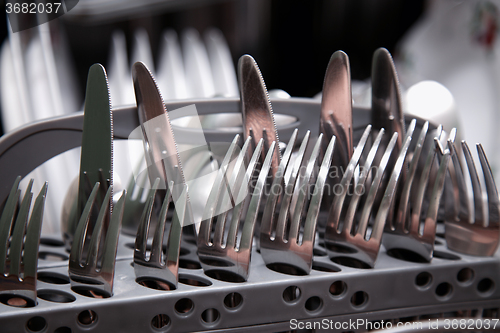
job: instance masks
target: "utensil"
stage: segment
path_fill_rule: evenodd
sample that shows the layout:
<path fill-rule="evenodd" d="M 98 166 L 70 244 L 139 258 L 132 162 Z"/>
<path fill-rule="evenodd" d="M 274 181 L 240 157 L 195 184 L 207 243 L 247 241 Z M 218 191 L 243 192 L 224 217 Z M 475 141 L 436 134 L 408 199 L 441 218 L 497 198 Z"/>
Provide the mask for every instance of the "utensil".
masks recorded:
<path fill-rule="evenodd" d="M 309 274 L 313 263 L 313 248 L 316 231 L 316 226 L 326 180 L 331 162 L 336 138 L 332 137 L 327 148 L 317 177 L 313 176 L 319 156 L 323 133 L 319 136 L 308 159 L 302 164 L 309 139 L 309 131 L 305 136 L 294 161 L 287 165 L 291 147 L 293 147 L 297 132 L 290 141 L 271 188 L 271 192 L 267 201 L 262 220 L 260 239 L 261 254 L 267 266 L 272 269 L 282 272 L 300 275 Z M 274 213 L 280 193 L 282 193 L 279 215 Z M 295 206 L 293 211 L 289 211 L 291 204 Z M 308 206 L 305 201 L 311 195 Z M 305 172 L 300 172 L 301 167 L 305 167 Z M 311 192 L 311 184 L 315 184 Z"/>
<path fill-rule="evenodd" d="M 90 195 L 93 185 L 99 182 L 101 189 L 97 195 L 96 210 L 100 211 L 102 205 L 107 205 L 103 199 L 107 190 L 113 187 L 112 168 L 113 136 L 113 123 L 105 68 L 99 64 L 95 64 L 90 67 L 87 82 L 87 87 L 85 101 L 79 179 L 78 191 L 76 200 L 68 200 L 74 202 L 68 218 L 61 218 L 64 241 L 69 249 L 78 224 Z M 109 203 L 108 208 L 110 215 L 112 210 L 112 203 Z M 70 191 L 67 195 L 71 197 L 76 194 Z M 90 232 L 95 222 L 90 222 Z M 96 216 L 92 215 L 91 220 L 95 221 Z M 110 222 L 106 220 L 104 229 Z"/>
<path fill-rule="evenodd" d="M 468 207 L 468 192 L 466 187 L 464 170 L 461 165 L 455 144 L 452 140 L 448 140 L 448 148 L 450 149 L 455 172 L 456 188 L 458 192 L 459 199 L 457 203 L 461 205 L 452 216 L 455 219 L 447 219 L 445 222 L 445 236 L 448 248 L 461 253 L 478 256 L 493 256 L 498 248 L 500 235 L 500 205 L 497 187 L 488 161 L 481 143 L 476 145 L 483 175 L 485 180 L 487 203 L 487 215 L 483 205 L 484 202 L 482 190 L 477 169 L 473 160 L 469 147 L 464 140 L 461 144 L 467 165 L 472 186 L 474 215 Z"/>
<path fill-rule="evenodd" d="M 151 222 L 153 207 L 157 197 L 157 191 L 161 183 L 160 178 L 157 178 L 149 192 L 140 221 L 135 242 L 134 259 L 134 269 L 137 282 L 147 287 L 163 290 L 173 290 L 177 288 L 180 247 L 181 241 L 182 227 L 185 223 L 186 203 L 188 202 L 185 197 L 180 200 L 176 200 L 175 205 L 183 205 L 183 207 L 176 207 L 172 222 L 171 223 L 166 248 L 166 254 L 163 253 L 165 226 L 169 204 L 172 198 L 171 190 L 174 186 L 173 182 L 168 186 L 165 197 L 163 198 L 157 224 L 154 233 L 150 253 L 148 258 L 147 254 L 148 232 Z M 184 189 L 184 196 L 187 192 L 187 188 Z"/>
<path fill-rule="evenodd" d="M 279 140 L 271 104 L 263 78 L 259 68 L 254 58 L 249 55 L 244 55 L 239 59 L 238 66 L 238 80 L 241 99 L 241 107 L 243 120 L 244 134 L 244 138 L 252 137 L 254 148 L 261 139 L 264 139 L 264 151 L 268 150 L 272 142 L 276 142 L 275 151 L 271 165 L 271 170 L 273 177 L 275 177 L 281 160 L 281 153 L 278 146 Z"/>
<path fill-rule="evenodd" d="M 198 237 L 198 255 L 202 266 L 206 274 L 226 281 L 245 282 L 248 278 L 253 236 L 263 191 L 270 168 L 275 142 L 271 144 L 259 173 L 257 182 L 251 195 L 250 183 L 263 148 L 263 139 L 260 140 L 247 166 L 244 160 L 249 150 L 251 138 L 249 136 L 235 160 L 234 157 L 239 137 L 238 135 L 231 145 L 221 165 L 213 186 L 205 209 L 204 218 L 200 225 Z M 243 224 L 240 229 L 240 221 L 247 203 L 248 205 Z M 226 227 L 229 212 L 231 215 L 229 225 Z"/>
<path fill-rule="evenodd" d="M 386 148 L 381 144 L 385 130 L 380 129 L 369 152 L 350 200 L 347 207 L 347 211 L 343 220 L 341 214 L 349 187 L 371 131 L 371 124 L 366 129 L 356 148 L 340 184 L 341 193 L 335 197 L 328 217 L 325 234 L 325 245 L 333 261 L 350 266 L 360 268 L 373 268 L 378 255 L 385 223 L 393 200 L 408 148 L 411 141 L 411 136 L 407 137 L 396 161 L 395 167 L 391 171 L 389 182 L 386 186 L 382 183 L 382 179 L 389 162 L 398 138 L 398 134 L 394 132 Z M 359 217 L 356 217 L 357 207 L 362 196 L 376 156 L 381 149 L 383 153 L 370 186 Z M 375 201 L 379 192 L 383 192 L 382 202 L 378 205 Z M 374 212 L 374 219 L 369 235 L 369 220 Z M 357 218 L 357 225 L 353 222 Z"/>
<path fill-rule="evenodd" d="M 39 193 L 31 210 L 30 207 L 33 195 L 32 191 L 33 179 L 30 180 L 18 211 L 18 202 L 21 192 L 19 188 L 20 175 L 15 181 L 5 204 L 0 219 L 0 301 L 5 304 L 17 307 L 34 307 L 37 303 L 37 281 L 38 251 L 45 200 L 47 192 L 48 183 L 44 184 Z"/>
<path fill-rule="evenodd" d="M 90 240 L 86 247 L 85 244 L 88 237 L 90 227 L 92 212 L 97 207 L 98 192 L 102 192 L 103 188 L 98 181 L 96 182 L 85 206 L 76 229 L 69 259 L 69 274 L 73 290 L 79 293 L 90 297 L 101 298 L 111 297 L 113 294 L 113 284 L 115 268 L 115 259 L 116 255 L 126 193 L 123 191 L 111 214 L 110 210 L 112 190 L 111 186 L 108 187 L 103 200 L 100 206 L 98 216 L 95 222 Z M 90 177 L 85 176 L 86 186 L 90 186 Z M 109 225 L 105 225 L 105 221 L 109 221 Z"/>
<path fill-rule="evenodd" d="M 143 135 L 142 137 L 150 182 L 153 184 L 157 177 L 160 179 L 160 189 L 166 189 L 167 185 L 173 184 L 173 188 L 170 189 L 174 206 L 182 210 L 186 208 L 186 212 L 177 212 L 179 221 L 191 226 L 194 221 L 188 192 L 186 194 L 187 187 L 183 171 L 180 157 L 175 140 L 174 134 L 164 102 L 152 75 L 143 63 L 138 62 L 133 65 L 132 70 L 138 113 Z M 185 236 L 194 238 L 195 232 L 193 228 L 185 231 L 193 233 Z M 176 201 L 186 199 L 185 207 Z"/>
<path fill-rule="evenodd" d="M 444 151 L 438 138 L 441 136 L 441 126 L 435 139 L 434 138 L 435 147 L 429 149 L 424 166 L 420 172 L 418 184 L 414 181 L 429 126 L 427 121 L 422 128 L 411 161 L 407 178 L 400 195 L 399 204 L 395 221 L 388 221 L 386 225 L 386 232 L 383 239 L 384 246 L 387 250 L 404 255 L 401 251 L 419 261 L 430 261 L 433 256 L 435 236 L 436 236 L 437 216 L 442 195 L 450 156 L 450 150 Z M 430 177 L 431 168 L 435 162 L 438 152 L 441 156 L 439 169 L 432 185 Z M 432 186 L 428 207 L 423 207 L 424 199 L 426 192 Z M 408 129 L 407 135 L 412 135 L 415 128 L 416 121 L 412 121 Z M 410 199 L 412 190 L 416 194 Z"/>
<path fill-rule="evenodd" d="M 351 81 L 349 59 L 346 53 L 342 51 L 336 51 L 330 59 L 325 75 L 321 104 L 320 133 L 324 133 L 325 137 L 322 148 L 323 155 L 330 141 L 333 136 L 337 137 L 339 141 L 334 153 L 334 157 L 333 166 L 345 170 L 351 159 L 353 152 L 353 142 L 352 133 L 353 129 L 352 118 L 352 104 Z M 340 178 L 335 181 L 331 176 L 329 179 L 334 180 L 334 184 L 340 182 Z"/>

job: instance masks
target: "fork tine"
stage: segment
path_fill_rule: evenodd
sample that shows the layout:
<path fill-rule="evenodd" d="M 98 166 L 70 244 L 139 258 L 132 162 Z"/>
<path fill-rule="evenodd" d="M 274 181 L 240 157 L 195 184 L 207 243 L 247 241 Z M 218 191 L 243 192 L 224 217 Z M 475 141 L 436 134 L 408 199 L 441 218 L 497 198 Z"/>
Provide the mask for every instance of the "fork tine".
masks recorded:
<path fill-rule="evenodd" d="M 35 278 L 37 273 L 38 257 L 38 251 L 40 240 L 40 235 L 45 202 L 49 183 L 45 182 L 36 199 L 34 204 L 26 234 L 23 257 L 23 261 L 24 279 Z"/>
<path fill-rule="evenodd" d="M 81 216 L 74 235 L 73 246 L 72 244 L 69 260 L 78 264 L 78 266 L 81 266 L 83 248 L 88 224 L 90 219 L 91 211 L 93 206 L 100 186 L 98 181 L 94 186 L 94 187 L 88 199 Z"/>
<path fill-rule="evenodd" d="M 396 190 L 399 178 L 403 170 L 404 163 L 409 146 L 413 137 L 409 136 L 405 140 L 395 164 L 388 184 L 385 190 L 383 198 L 377 213 L 370 238 L 370 240 L 374 239 L 380 241 L 382 237 L 383 231 L 392 200 L 394 199 L 394 194 Z M 361 230 L 362 234 L 366 234 L 366 227 L 365 231 Z"/>
<path fill-rule="evenodd" d="M 168 210 L 171 199 L 171 189 L 174 185 L 174 181 L 170 181 L 166 194 L 163 201 L 159 216 L 158 222 L 154 233 L 149 261 L 159 264 L 162 262 L 163 244 L 165 230 L 165 226 L 167 217 Z"/>
<path fill-rule="evenodd" d="M 258 216 L 260 204 L 262 197 L 262 193 L 266 183 L 267 176 L 268 176 L 275 149 L 276 142 L 272 142 L 268 150 L 258 177 L 258 179 L 251 197 L 248 210 L 242 229 L 239 247 L 240 250 L 247 250 L 251 248 L 257 216 Z M 235 229 L 230 235 L 235 235 L 228 238 L 229 245 L 234 247 L 236 244 L 236 227 Z M 242 202 L 237 208 L 237 212 L 233 213 L 239 221 L 239 216 L 243 207 Z M 232 223 L 232 226 L 237 224 Z"/>
<path fill-rule="evenodd" d="M 437 149 L 442 156 L 442 157 L 438 171 L 431 195 L 430 202 L 427 212 L 424 225 L 423 236 L 427 238 L 431 238 L 430 244 L 434 244 L 435 235 L 436 231 L 436 222 L 442 194 L 443 192 L 449 161 L 451 158 L 449 150 L 443 151 L 443 148 L 439 140 L 436 137 L 435 140 Z"/>
<path fill-rule="evenodd" d="M 234 155 L 239 137 L 239 135 L 236 135 L 231 144 L 221 164 L 214 182 L 206 204 L 200 225 L 198 237 L 198 241 L 203 244 L 209 244 L 213 219 L 217 212 L 220 205 L 219 197 L 224 189 L 222 185 L 228 171 L 230 162 Z"/>
<path fill-rule="evenodd" d="M 410 165 L 409 170 L 405 184 L 401 193 L 400 203 L 398 209 L 397 214 L 394 225 L 388 225 L 391 230 L 400 229 L 408 232 L 409 224 L 409 219 L 407 219 L 408 209 L 412 185 L 414 180 L 420 158 L 429 126 L 429 122 L 427 120 L 423 126 L 420 133 L 413 155 Z"/>
<path fill-rule="evenodd" d="M 217 204 L 220 208 L 217 212 L 218 214 L 214 234 L 214 238 L 213 243 L 217 246 L 222 246 L 225 226 L 227 215 L 229 211 L 235 204 L 234 194 L 238 193 L 245 170 L 244 160 L 251 142 L 252 138 L 248 137 L 241 150 L 232 169 L 231 179 L 230 180 L 226 190 L 223 194 L 221 202 Z"/>
<path fill-rule="evenodd" d="M 249 183 L 255 170 L 258 161 L 259 161 L 262 150 L 264 143 L 263 139 L 261 138 L 258 143 L 255 149 L 247 168 L 244 178 L 245 184 L 242 184 L 239 190 L 236 206 L 234 208 L 229 229 L 228 236 L 226 243 L 226 248 L 234 248 L 236 244 L 236 240 L 238 232 L 241 215 L 244 205 L 245 198 L 249 193 Z M 274 141 L 269 148 L 274 150 Z M 264 165 L 267 160 L 268 159 L 264 160 Z M 261 168 L 264 169 L 264 166 Z"/>
<path fill-rule="evenodd" d="M 12 240 L 11 240 L 9 257 L 10 263 L 9 275 L 19 276 L 21 269 L 21 264 L 22 248 L 23 240 L 28 220 L 29 211 L 33 194 L 31 191 L 33 184 L 33 179 L 30 179 L 29 183 L 22 201 L 16 220 L 14 224 L 14 229 L 12 233 Z"/>
<path fill-rule="evenodd" d="M 476 167 L 474 162 L 469 148 L 466 142 L 462 140 L 462 150 L 463 150 L 469 172 L 472 185 L 473 192 L 474 206 L 474 216 L 475 218 L 474 223 L 479 225 L 482 224 L 484 225 L 486 221 L 485 221 L 483 208 L 482 191 Z"/>
<path fill-rule="evenodd" d="M 330 209 L 327 226 L 327 230 L 325 234 L 334 233 L 339 233 L 338 229 L 340 224 L 340 220 L 343 204 L 347 193 L 348 187 L 353 177 L 356 166 L 358 163 L 363 151 L 371 131 L 372 127 L 371 125 L 368 125 L 365 130 L 353 154 L 342 179 L 340 189 L 341 187 L 342 193 L 335 197 L 333 204 Z"/>
<path fill-rule="evenodd" d="M 336 142 L 336 137 L 332 137 L 324 154 L 323 160 L 317 177 L 316 182 L 314 189 L 315 193 L 313 195 L 311 199 L 306 217 L 306 221 L 304 225 L 304 229 L 302 242 L 310 241 L 313 242 L 315 235 L 317 222 L 326 182 L 328 175 L 329 169 L 332 162 L 332 158 Z"/>
<path fill-rule="evenodd" d="M 364 239 L 368 226 L 369 218 L 372 211 L 372 208 L 375 202 L 380 185 L 393 151 L 397 143 L 398 136 L 398 132 L 394 132 L 384 153 L 377 169 L 377 171 L 369 191 L 360 217 L 356 234 L 362 235 Z M 389 213 L 390 203 L 388 205 L 386 195 L 385 193 L 380 205 L 375 220 L 374 227 L 376 223 L 378 215 L 384 207 L 386 215 Z M 400 156 L 405 153 L 405 148 L 411 139 L 411 137 L 408 137 L 400 151 Z M 397 176 L 391 176 L 386 191 L 387 195 L 390 195 L 387 192 L 389 185 L 395 185 L 393 180 Z M 398 170 L 396 168 L 400 160 L 399 156 L 394 166 L 393 173 Z M 382 206 L 383 203 L 386 206 Z"/>
<path fill-rule="evenodd" d="M 0 274 L 6 274 L 6 264 L 8 244 L 9 237 L 17 206 L 20 195 L 19 184 L 22 177 L 18 176 L 15 181 L 12 187 L 9 195 L 3 208 L 2 214 L 0 218 Z"/>
<path fill-rule="evenodd" d="M 416 235 L 420 233 L 421 217 L 422 207 L 424 203 L 425 195 L 428 184 L 432 166 L 436 159 L 437 149 L 429 149 L 425 163 L 421 173 L 419 181 L 416 188 L 416 194 L 412 203 L 412 211 L 409 224 L 410 222 L 409 228 L 410 232 Z M 439 135 L 435 137 L 438 141 L 441 134 L 439 131 Z"/>
<path fill-rule="evenodd" d="M 274 225 L 274 221 L 275 211 L 278 199 L 280 193 L 277 193 L 280 188 L 283 182 L 284 174 L 290 159 L 292 150 L 296 140 L 298 131 L 299 130 L 295 129 L 286 148 L 285 152 L 283 155 L 281 162 L 275 175 L 272 183 L 269 196 L 266 202 L 261 222 L 261 226 L 260 230 L 261 238 L 269 238 L 272 232 Z"/>
<path fill-rule="evenodd" d="M 362 190 L 368 177 L 369 172 L 376 156 L 381 143 L 382 138 L 385 132 L 383 128 L 378 131 L 379 132 L 367 156 L 365 164 L 362 169 L 361 173 L 352 198 L 349 204 L 348 209 L 346 213 L 344 224 L 344 229 L 346 233 L 352 233 L 353 224 L 357 208 L 359 201 L 363 194 Z"/>
<path fill-rule="evenodd" d="M 457 194 L 458 196 L 457 201 L 459 204 L 458 212 L 453 212 L 453 216 L 451 217 L 451 221 L 462 220 L 467 222 L 470 218 L 469 204 L 467 190 L 463 170 L 456 147 L 455 143 L 454 138 L 449 140 L 447 146 L 450 151 L 454 168 L 454 173 L 456 182 Z M 453 204 L 455 205 L 455 200 Z"/>
<path fill-rule="evenodd" d="M 126 190 L 123 190 L 119 200 L 118 200 L 117 204 L 113 206 L 113 211 L 108 229 L 106 235 L 103 254 L 102 265 L 101 271 L 107 274 L 114 274 L 115 261 L 118 244 L 118 240 L 120 231 L 120 227 L 122 223 L 123 218 L 126 195 Z M 113 281 L 113 275 L 110 280 Z"/>
<path fill-rule="evenodd" d="M 487 194 L 489 219 L 488 220 L 488 226 L 498 226 L 500 223 L 500 206 L 498 190 L 495 181 L 493 177 L 492 171 L 483 148 L 481 144 L 477 144 L 477 150 L 484 176 Z"/>
<path fill-rule="evenodd" d="M 135 245 L 134 260 L 139 260 L 144 261 L 146 258 L 147 240 L 153 206 L 157 190 L 160 183 L 160 178 L 156 178 L 151 189 L 149 191 L 140 221 L 136 237 Z"/>
<path fill-rule="evenodd" d="M 285 239 L 285 233 L 287 225 L 290 204 L 292 197 L 292 193 L 304 156 L 308 143 L 310 135 L 310 131 L 307 132 L 298 151 L 298 155 L 292 165 L 289 165 L 285 172 L 285 180 L 288 180 L 284 187 L 284 192 L 281 206 L 276 227 L 276 239 L 283 240 Z"/>
<path fill-rule="evenodd" d="M 87 265 L 91 267 L 91 269 L 97 269 L 98 253 L 99 245 L 103 231 L 103 227 L 104 221 L 109 215 L 109 208 L 112 190 L 112 186 L 110 186 L 107 191 L 93 229 L 87 256 Z"/>
<path fill-rule="evenodd" d="M 306 199 L 309 194 L 309 185 L 312 180 L 314 170 L 320 151 L 320 147 L 323 138 L 323 134 L 321 133 L 318 138 L 313 149 L 308 161 L 307 160 L 306 172 L 296 180 L 295 185 L 294 197 L 297 197 L 296 201 L 296 205 L 292 218 L 288 239 L 297 239 L 299 234 L 301 218 L 304 212 L 303 212 Z M 300 188 L 296 185 L 300 184 Z"/>
<path fill-rule="evenodd" d="M 183 189 L 178 199 L 175 203 L 176 207 L 170 229 L 168 237 L 168 243 L 166 263 L 167 269 L 172 273 L 175 278 L 175 281 L 168 281 L 175 284 L 177 288 L 178 273 L 179 259 L 181 238 L 182 232 L 182 226 L 183 226 L 188 213 L 187 211 L 188 199 L 188 189 L 186 184 L 184 184 Z"/>

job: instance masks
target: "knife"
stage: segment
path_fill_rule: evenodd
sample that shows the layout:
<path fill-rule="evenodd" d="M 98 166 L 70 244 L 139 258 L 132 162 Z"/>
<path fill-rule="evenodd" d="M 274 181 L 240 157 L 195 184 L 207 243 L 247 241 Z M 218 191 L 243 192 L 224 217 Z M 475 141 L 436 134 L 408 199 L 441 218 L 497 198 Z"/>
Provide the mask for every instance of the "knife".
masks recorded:
<path fill-rule="evenodd" d="M 74 208 L 70 211 L 69 226 L 62 226 L 68 228 L 69 236 L 68 242 L 71 242 L 77 225 L 91 191 L 96 182 L 100 182 L 100 188 L 94 211 L 99 212 L 108 188 L 113 185 L 112 173 L 113 167 L 112 163 L 113 141 L 113 123 L 107 78 L 104 67 L 100 64 L 95 64 L 90 67 L 88 75 L 87 82 L 85 101 L 79 177 L 78 190 L 78 197 Z M 106 214 L 108 221 L 112 211 L 112 199 L 108 210 L 110 214 Z M 103 230 L 107 230 L 106 226 Z"/>
<path fill-rule="evenodd" d="M 398 138 L 393 156 L 397 156 L 405 136 L 405 127 L 401 96 L 400 87 L 394 63 L 391 55 L 387 49 L 383 48 L 379 48 L 374 53 L 372 63 L 372 112 L 371 123 L 374 130 L 379 130 L 382 128 L 391 135 L 386 136 L 387 143 L 393 133 L 398 131 Z"/>
<path fill-rule="evenodd" d="M 335 51 L 330 60 L 326 72 L 323 87 L 320 120 L 320 133 L 324 133 L 325 137 L 323 141 L 322 152 L 324 153 L 332 136 L 337 136 L 337 142 L 342 142 L 335 150 L 332 164 L 345 170 L 353 154 L 353 142 L 352 133 L 353 129 L 352 108 L 351 80 L 349 59 L 346 53 L 342 51 Z"/>
<path fill-rule="evenodd" d="M 189 196 L 183 192 L 187 188 L 181 162 L 180 156 L 178 152 L 174 134 L 165 105 L 155 81 L 151 73 L 145 65 L 141 62 L 136 62 L 133 66 L 132 71 L 139 118 L 142 129 L 146 160 L 148 164 L 148 173 L 152 185 L 157 178 L 159 178 L 165 190 L 170 182 L 174 183 L 173 188 L 171 190 L 174 202 L 182 198 L 186 198 L 187 202 L 186 221 L 184 225 L 192 224 L 193 220 Z"/>
<path fill-rule="evenodd" d="M 270 101 L 266 86 L 259 68 L 254 58 L 249 55 L 244 55 L 239 59 L 238 66 L 238 81 L 241 99 L 241 104 L 244 132 L 244 141 L 251 135 L 254 149 L 262 137 L 264 141 L 264 151 L 267 151 L 273 142 L 279 142 L 277 131 Z M 282 157 L 277 143 L 275 146 L 276 152 L 273 156 L 271 167 L 273 178 L 275 175 Z M 260 157 L 262 158 L 267 154 L 264 154 Z"/>

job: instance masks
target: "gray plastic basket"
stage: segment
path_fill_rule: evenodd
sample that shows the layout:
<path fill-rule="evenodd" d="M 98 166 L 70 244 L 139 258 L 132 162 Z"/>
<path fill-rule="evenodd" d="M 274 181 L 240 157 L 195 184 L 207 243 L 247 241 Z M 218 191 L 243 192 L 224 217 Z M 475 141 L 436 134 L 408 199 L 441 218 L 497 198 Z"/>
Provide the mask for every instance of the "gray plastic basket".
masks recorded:
<path fill-rule="evenodd" d="M 432 263 L 411 262 L 407 258 L 397 259 L 382 248 L 374 269 L 357 269 L 341 258 L 328 258 L 322 244 L 316 243 L 313 270 L 308 276 L 288 275 L 274 271 L 266 267 L 259 253 L 253 249 L 249 280 L 241 283 L 226 281 L 225 275 L 211 276 L 205 275 L 198 261 L 195 245 L 187 242 L 182 243 L 179 274 L 180 282 L 177 290 L 168 291 L 149 288 L 136 282 L 132 262 L 134 238 L 126 235 L 120 235 L 113 297 L 102 299 L 88 297 L 71 289 L 67 269 L 67 254 L 59 235 L 42 239 L 40 249 L 38 288 L 39 296 L 38 304 L 31 308 L 16 308 L 0 303 L 0 332 L 192 332 L 196 331 L 233 332 L 268 332 L 293 331 L 308 327 L 325 328 L 325 323 L 330 323 L 327 331 L 351 331 L 362 332 L 379 327 L 382 320 L 390 323 L 441 320 L 484 318 L 499 318 L 500 298 L 500 250 L 494 257 L 472 257 L 447 250 L 440 224 Z M 47 159 L 80 144 L 83 118 L 81 113 L 73 116 L 44 121 L 27 126 L 0 139 L 0 170 L 3 176 L 2 185 L 9 184 L 18 174 L 25 175 Z M 281 138 L 286 141 L 294 127 L 298 127 L 302 136 L 308 128 L 317 136 L 320 103 L 316 100 L 292 98 L 288 100 L 273 100 L 274 112 L 294 115 L 298 120 L 285 128 L 279 128 Z M 222 112 L 238 112 L 238 100 L 193 101 L 166 104 L 169 110 L 185 105 L 196 104 L 199 114 Z M 139 126 L 134 107 L 114 111 L 115 139 L 126 139 L 131 130 Z M 369 120 L 369 110 L 355 109 L 355 129 L 363 129 Z M 230 141 L 235 133 L 207 132 L 207 141 Z M 6 197 L 6 189 L 1 187 L 0 200 Z M 344 326 L 354 321 L 363 325 Z M 500 331 L 500 323 L 495 327 Z M 423 125 L 420 119 L 417 126 Z"/>

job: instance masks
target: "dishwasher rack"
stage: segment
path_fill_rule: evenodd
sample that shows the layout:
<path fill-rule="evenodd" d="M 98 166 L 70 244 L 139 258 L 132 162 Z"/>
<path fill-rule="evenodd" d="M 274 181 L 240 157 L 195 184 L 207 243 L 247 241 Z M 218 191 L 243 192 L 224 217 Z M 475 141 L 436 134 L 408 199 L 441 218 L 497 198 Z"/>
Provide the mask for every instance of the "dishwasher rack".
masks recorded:
<path fill-rule="evenodd" d="M 118 247 L 113 297 L 105 298 L 94 298 L 70 288 L 67 264 L 68 255 L 59 234 L 41 239 L 38 272 L 38 304 L 31 308 L 13 308 L 0 302 L 0 332 L 189 332 L 202 331 L 225 332 L 274 332 L 293 331 L 314 323 L 329 324 L 329 331 L 348 332 L 363 332 L 371 329 L 388 328 L 388 323 L 395 327 L 398 322 L 428 322 L 439 319 L 498 319 L 500 315 L 500 250 L 493 257 L 476 257 L 460 254 L 447 249 L 444 237 L 444 226 L 440 223 L 438 227 L 433 261 L 429 263 L 416 262 L 381 249 L 375 266 L 372 270 L 356 267 L 341 257 L 329 259 L 320 240 L 315 244 L 313 270 L 309 276 L 287 275 L 267 268 L 257 250 L 253 249 L 249 278 L 247 282 L 237 282 L 223 275 L 207 276 L 202 270 L 196 254 L 196 245 L 185 241 L 181 247 L 179 285 L 176 290 L 157 290 L 155 286 L 136 282 L 133 268 L 133 254 L 134 238 L 121 233 Z M 19 174 L 23 176 L 45 161 L 58 154 L 80 145 L 83 115 L 79 113 L 74 115 L 31 124 L 5 136 L 0 141 L 0 169 L 3 181 L 0 190 L 0 201 L 5 198 L 12 180 Z M 313 137 L 318 135 L 320 100 L 301 98 L 272 101 L 275 113 L 293 115 L 297 121 L 278 129 L 283 141 L 287 141 L 294 128 L 298 127 L 302 137 L 309 128 Z M 199 115 L 221 112 L 239 112 L 239 99 L 211 99 L 165 104 L 168 110 L 195 103 Z M 114 110 L 114 139 L 127 139 L 131 131 L 139 125 L 135 107 Z M 370 119 L 370 110 L 355 108 L 353 118 L 356 137 Z M 236 133 L 231 132 L 205 131 L 207 141 L 230 141 Z M 422 126 L 424 120 L 418 119 L 417 128 Z M 495 329 L 500 330 L 500 322 Z"/>

